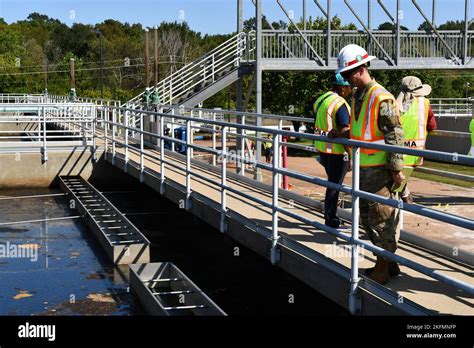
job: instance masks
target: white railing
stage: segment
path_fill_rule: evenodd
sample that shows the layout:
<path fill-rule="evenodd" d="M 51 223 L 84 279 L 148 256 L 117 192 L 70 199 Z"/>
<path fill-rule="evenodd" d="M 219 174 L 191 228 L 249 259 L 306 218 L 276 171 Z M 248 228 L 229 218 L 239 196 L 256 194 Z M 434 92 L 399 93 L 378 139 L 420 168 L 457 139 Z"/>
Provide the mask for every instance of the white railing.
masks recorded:
<path fill-rule="evenodd" d="M 142 180 L 145 174 L 146 160 L 159 162 L 161 187 L 164 188 L 168 168 L 181 171 L 186 178 L 186 207 L 189 208 L 193 190 L 191 178 L 198 178 L 219 189 L 221 193 L 218 209 L 221 215 L 221 231 L 225 233 L 228 210 L 227 194 L 232 193 L 272 210 L 272 227 L 265 232 L 272 242 L 271 251 L 271 263 L 279 263 L 278 251 L 281 245 L 297 251 L 304 247 L 280 234 L 279 218 L 281 214 L 338 237 L 349 243 L 352 247 L 350 307 L 352 314 L 358 311 L 355 298 L 360 288 L 375 288 L 360 277 L 358 261 L 358 247 L 362 248 L 413 269 L 427 276 L 453 286 L 470 295 L 474 294 L 474 285 L 421 264 L 387 251 L 359 238 L 358 203 L 360 198 L 390 206 L 451 225 L 470 230 L 474 230 L 474 221 L 461 215 L 451 214 L 424 206 L 408 204 L 359 190 L 359 148 L 368 148 L 417 156 L 452 163 L 474 166 L 474 158 L 463 155 L 354 141 L 329 139 L 312 134 L 297 133 L 284 130 L 284 121 L 301 118 L 224 110 L 215 110 L 167 106 L 168 110 L 174 110 L 174 116 L 168 113 L 139 110 L 111 105 L 102 106 L 94 104 L 66 103 L 46 104 L 32 103 L 0 104 L 0 123 L 9 125 L 28 124 L 34 125 L 30 132 L 22 133 L 19 139 L 15 130 L 8 129 L 0 135 L 0 150 L 8 152 L 8 145 L 12 140 L 16 147 L 27 144 L 28 148 L 37 146 L 43 154 L 43 159 L 47 161 L 47 150 L 55 146 L 60 137 L 71 137 L 70 141 L 77 140 L 84 146 L 89 146 L 95 151 L 98 139 L 102 140 L 106 152 L 117 158 L 119 147 L 127 168 L 131 160 L 131 152 L 139 157 L 138 164 Z M 283 147 L 293 146 L 283 141 L 284 136 L 344 144 L 352 147 L 353 159 L 352 186 L 335 184 L 315 176 L 285 168 L 281 164 L 280 155 L 273 156 L 273 164 L 266 164 L 244 151 L 229 151 L 226 145 L 230 139 L 250 139 L 260 142 L 267 141 L 262 134 L 272 134 L 274 153 L 281 154 Z M 352 197 L 352 235 L 346 234 L 279 205 L 281 176 L 285 176 L 310 183 L 338 190 Z M 268 202 L 248 192 L 239 191 L 230 185 L 227 178 L 227 161 L 233 161 L 240 165 L 250 165 L 254 168 L 270 172 L 272 177 L 272 200 Z M 191 165 L 194 160 L 194 150 L 216 158 L 212 162 L 219 174 L 217 179 L 211 179 L 195 170 Z M 191 131 L 202 128 L 212 129 L 214 137 L 219 134 L 222 147 L 218 149 L 214 138 L 212 146 L 197 145 Z M 184 149 L 186 165 L 176 164 L 170 154 L 165 151 L 167 144 L 174 144 Z M 186 139 L 179 139 L 165 134 L 165 125 L 172 122 L 186 127 Z M 274 118 L 279 125 L 275 128 L 253 126 L 250 118 Z M 217 113 L 238 117 L 242 120 L 240 124 L 215 120 Z M 161 151 L 157 153 L 145 150 L 145 137 L 153 138 Z M 145 118 L 156 125 L 155 130 L 145 131 L 143 127 Z M 131 117 L 140 118 L 139 127 L 134 127 L 128 123 Z M 97 110 L 104 110 L 101 117 L 97 117 Z M 46 126 L 53 123 L 53 128 Z M 101 131 L 96 132 L 100 125 Z"/>
<path fill-rule="evenodd" d="M 254 48 L 250 33 L 239 33 L 198 59 L 183 67 L 159 82 L 157 88 L 161 104 L 167 104 L 171 105 L 182 99 L 190 96 L 200 89 L 204 87 L 205 84 L 214 82 L 219 79 L 221 75 L 229 71 L 238 67 L 243 62 L 249 62 Z M 126 106 L 133 109 L 142 103 L 143 92 L 127 102 Z M 150 89 L 153 93 L 154 88 Z"/>
<path fill-rule="evenodd" d="M 430 104 L 434 114 L 438 117 L 473 117 L 474 115 L 473 111 L 474 99 L 470 98 L 430 98 Z"/>
<path fill-rule="evenodd" d="M 231 193 L 270 209 L 272 213 L 272 226 L 267 236 L 271 241 L 271 260 L 274 264 L 279 262 L 278 250 L 282 245 L 295 249 L 295 241 L 290 242 L 279 233 L 279 215 L 282 214 L 340 238 L 349 243 L 352 249 L 349 306 L 352 313 L 357 313 L 360 309 L 356 300 L 358 289 L 367 285 L 360 277 L 357 250 L 361 247 L 380 256 L 415 270 L 429 277 L 458 288 L 470 295 L 474 294 L 474 283 L 466 282 L 378 247 L 359 238 L 359 198 L 386 205 L 462 228 L 474 230 L 474 221 L 459 215 L 449 214 L 424 206 L 405 203 L 360 190 L 359 185 L 359 165 L 360 147 L 412 155 L 470 166 L 474 166 L 474 158 L 466 156 L 440 152 L 377 144 L 341 139 L 336 140 L 316 135 L 291 132 L 282 130 L 280 122 L 278 129 L 210 120 L 199 119 L 195 117 L 199 109 L 178 107 L 170 107 L 176 110 L 174 116 L 164 112 L 143 111 L 127 108 L 112 108 L 114 117 L 97 121 L 105 124 L 103 138 L 106 153 L 111 153 L 113 160 L 119 155 L 117 149 L 122 148 L 120 155 L 124 162 L 124 171 L 130 165 L 132 152 L 140 158 L 136 164 L 140 171 L 140 178 L 144 180 L 146 160 L 160 163 L 161 192 L 163 192 L 168 168 L 182 172 L 186 179 L 186 200 L 185 207 L 189 208 L 193 190 L 191 178 L 200 179 L 220 190 L 221 196 L 217 206 L 221 216 L 220 230 L 226 232 L 226 222 L 228 211 L 227 194 Z M 230 152 L 226 145 L 230 137 L 236 138 L 240 136 L 239 131 L 256 133 L 258 141 L 268 141 L 259 134 L 273 134 L 273 147 L 278 155 L 287 143 L 282 142 L 282 136 L 303 138 L 347 145 L 352 147 L 353 159 L 352 186 L 338 185 L 311 175 L 283 168 L 280 163 L 280 156 L 273 156 L 273 164 L 267 164 L 251 158 L 243 152 Z M 349 235 L 279 205 L 279 182 L 282 175 L 307 182 L 338 190 L 352 196 L 352 235 Z M 272 198 L 270 202 L 232 187 L 227 180 L 227 161 L 248 164 L 272 174 Z M 191 133 L 197 122 L 209 124 L 221 138 L 222 149 L 195 144 Z M 219 179 L 211 179 L 192 168 L 193 151 L 199 151 L 219 158 L 220 165 L 215 169 Z M 132 114 L 141 119 L 140 125 L 143 125 L 143 119 L 153 117 L 158 126 L 156 131 L 150 132 L 130 126 L 127 121 L 129 117 L 116 117 L 124 114 Z M 185 139 L 178 139 L 164 134 L 164 125 L 171 121 L 183 123 L 188 134 Z M 172 143 L 185 148 L 185 165 L 176 162 L 165 153 L 166 143 Z M 159 146 L 159 154 L 144 150 L 144 136 L 155 138 Z M 229 114 L 244 117 L 266 117 L 266 115 L 225 111 Z M 131 137 L 132 132 L 138 133 L 138 138 Z"/>
<path fill-rule="evenodd" d="M 96 115 L 97 106 L 93 104 L 63 103 L 46 103 L 29 101 L 31 103 L 18 103 L 0 104 L 0 153 L 41 152 L 43 161 L 48 161 L 48 150 L 67 149 L 82 147 L 90 147 L 94 150 Z"/>
<path fill-rule="evenodd" d="M 297 32 L 290 32 L 286 30 L 263 30 L 262 43 L 262 58 L 267 59 L 296 58 L 314 58 L 312 52 L 307 47 L 302 36 Z M 399 54 L 400 58 L 446 58 L 452 55 L 437 35 L 421 31 L 400 31 L 400 49 Z M 330 57 L 335 58 L 343 47 L 348 44 L 357 44 L 367 48 L 371 40 L 367 32 L 355 30 L 331 30 L 331 38 Z M 301 31 L 319 56 L 325 58 L 327 57 L 327 48 L 328 40 L 326 31 L 320 30 Z M 396 32 L 388 30 L 372 30 L 371 33 L 390 57 L 394 60 L 397 54 L 396 47 Z M 464 31 L 438 31 L 448 46 L 458 58 L 463 57 L 464 49 Z M 468 31 L 468 56 L 472 58 L 474 51 L 474 31 Z M 372 41 L 370 54 L 374 55 L 382 59 L 386 58 L 381 48 Z"/>
<path fill-rule="evenodd" d="M 44 95 L 42 94 L 0 94 L 0 104 L 7 103 L 33 103 L 44 102 Z"/>

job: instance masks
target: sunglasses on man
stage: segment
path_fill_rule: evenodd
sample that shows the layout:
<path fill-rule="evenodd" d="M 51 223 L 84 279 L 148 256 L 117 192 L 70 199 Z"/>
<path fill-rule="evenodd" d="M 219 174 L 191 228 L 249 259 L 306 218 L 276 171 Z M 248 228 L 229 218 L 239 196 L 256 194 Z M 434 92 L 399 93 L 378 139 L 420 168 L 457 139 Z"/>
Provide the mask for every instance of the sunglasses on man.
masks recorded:
<path fill-rule="evenodd" d="M 342 72 L 341 75 L 346 81 L 354 75 L 361 67 L 360 66 L 353 69 Z"/>

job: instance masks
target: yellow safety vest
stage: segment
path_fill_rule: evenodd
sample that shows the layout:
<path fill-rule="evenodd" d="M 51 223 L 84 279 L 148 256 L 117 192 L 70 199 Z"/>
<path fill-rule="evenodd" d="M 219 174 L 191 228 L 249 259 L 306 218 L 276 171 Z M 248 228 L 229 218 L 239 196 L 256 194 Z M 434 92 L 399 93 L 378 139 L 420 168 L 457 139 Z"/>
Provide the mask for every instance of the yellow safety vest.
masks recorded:
<path fill-rule="evenodd" d="M 331 91 L 324 94 L 317 99 L 313 107 L 315 115 L 315 128 L 316 134 L 324 136 L 333 129 L 336 128 L 336 115 L 339 109 L 343 105 L 345 105 L 350 113 L 350 108 L 345 99 L 340 96 L 336 93 Z M 344 154 L 345 152 L 344 146 L 339 144 L 334 144 L 321 141 L 315 141 L 314 146 L 319 152 L 335 154 Z"/>
<path fill-rule="evenodd" d="M 268 149 L 272 147 L 273 145 L 273 143 L 271 142 L 264 142 L 264 145 L 265 149 Z"/>
<path fill-rule="evenodd" d="M 354 140 L 363 141 L 373 143 L 385 144 L 384 136 L 378 126 L 379 107 L 382 101 L 391 100 L 395 101 L 395 97 L 383 87 L 376 83 L 365 93 L 364 99 L 359 113 L 356 118 L 355 103 L 355 99 L 352 100 L 350 138 Z M 386 165 L 387 159 L 387 152 L 383 151 L 361 148 L 360 151 L 360 167 L 369 167 L 382 166 Z"/>
<path fill-rule="evenodd" d="M 424 149 L 427 136 L 427 126 L 429 110 L 429 100 L 423 97 L 416 97 L 406 112 L 401 117 L 401 121 L 404 132 L 404 146 L 412 148 Z M 404 166 L 410 166 L 415 167 L 423 164 L 423 157 L 404 155 Z"/>

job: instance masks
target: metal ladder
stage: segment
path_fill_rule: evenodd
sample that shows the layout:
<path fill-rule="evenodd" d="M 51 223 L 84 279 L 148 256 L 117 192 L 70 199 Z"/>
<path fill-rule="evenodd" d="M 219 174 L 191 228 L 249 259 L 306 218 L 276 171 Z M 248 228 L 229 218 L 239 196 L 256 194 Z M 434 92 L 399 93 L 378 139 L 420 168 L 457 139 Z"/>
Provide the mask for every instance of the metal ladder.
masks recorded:
<path fill-rule="evenodd" d="M 138 264 L 130 265 L 130 285 L 131 289 L 138 297 L 144 308 L 152 315 L 179 316 L 220 316 L 227 315 L 176 266 L 170 262 L 163 263 L 158 263 Z"/>
<path fill-rule="evenodd" d="M 137 262 L 149 262 L 149 242 L 145 236 L 111 203 L 94 187 L 79 176 L 60 176 L 59 179 L 61 189 L 69 194 L 74 203 L 76 209 L 84 216 L 86 224 L 93 231 L 108 254 L 116 264 L 127 264 Z"/>

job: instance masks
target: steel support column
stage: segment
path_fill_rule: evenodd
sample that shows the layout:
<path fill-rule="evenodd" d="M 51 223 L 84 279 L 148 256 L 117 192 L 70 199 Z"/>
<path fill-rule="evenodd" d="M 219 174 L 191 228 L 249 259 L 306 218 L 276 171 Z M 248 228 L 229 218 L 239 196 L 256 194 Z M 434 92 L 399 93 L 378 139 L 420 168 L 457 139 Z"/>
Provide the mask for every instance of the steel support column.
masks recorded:
<path fill-rule="evenodd" d="M 243 108 L 243 78 L 239 78 L 236 83 L 236 107 L 238 111 L 246 111 Z M 237 0 L 237 34 L 241 33 L 243 30 L 243 0 Z M 240 136 L 237 137 L 236 142 L 236 148 L 241 150 L 242 146 L 243 140 L 241 136 L 243 132 L 242 133 L 242 129 L 238 129 L 237 132 Z M 243 170 L 244 164 L 240 162 L 236 165 L 236 170 L 238 174 L 243 174 Z M 237 118 L 237 123 L 242 124 L 242 116 L 238 115 Z M 247 35 L 247 41 L 249 38 Z M 241 156 L 244 154 L 240 154 Z"/>
<path fill-rule="evenodd" d="M 331 6 L 332 0 L 327 0 L 327 43 L 326 41 L 327 46 L 326 63 L 328 67 L 330 63 L 331 51 L 332 42 L 331 27 L 331 19 L 332 21 L 331 14 Z"/>
<path fill-rule="evenodd" d="M 256 30 L 255 65 L 256 87 L 256 113 L 262 113 L 262 46 L 262 0 L 256 0 Z M 256 145 L 256 159 L 257 163 L 261 161 L 261 141 L 257 140 Z M 254 178 L 259 181 L 262 181 L 262 176 L 261 169 L 255 166 Z M 262 119 L 257 117 L 256 121 L 256 125 L 261 128 L 262 125 Z M 261 137 L 261 133 L 257 132 L 257 137 Z"/>
<path fill-rule="evenodd" d="M 464 29 L 464 37 L 463 64 L 465 64 L 467 63 L 468 51 L 468 31 L 469 23 L 468 19 L 469 5 L 469 0 L 465 0 L 465 10 Z"/>

